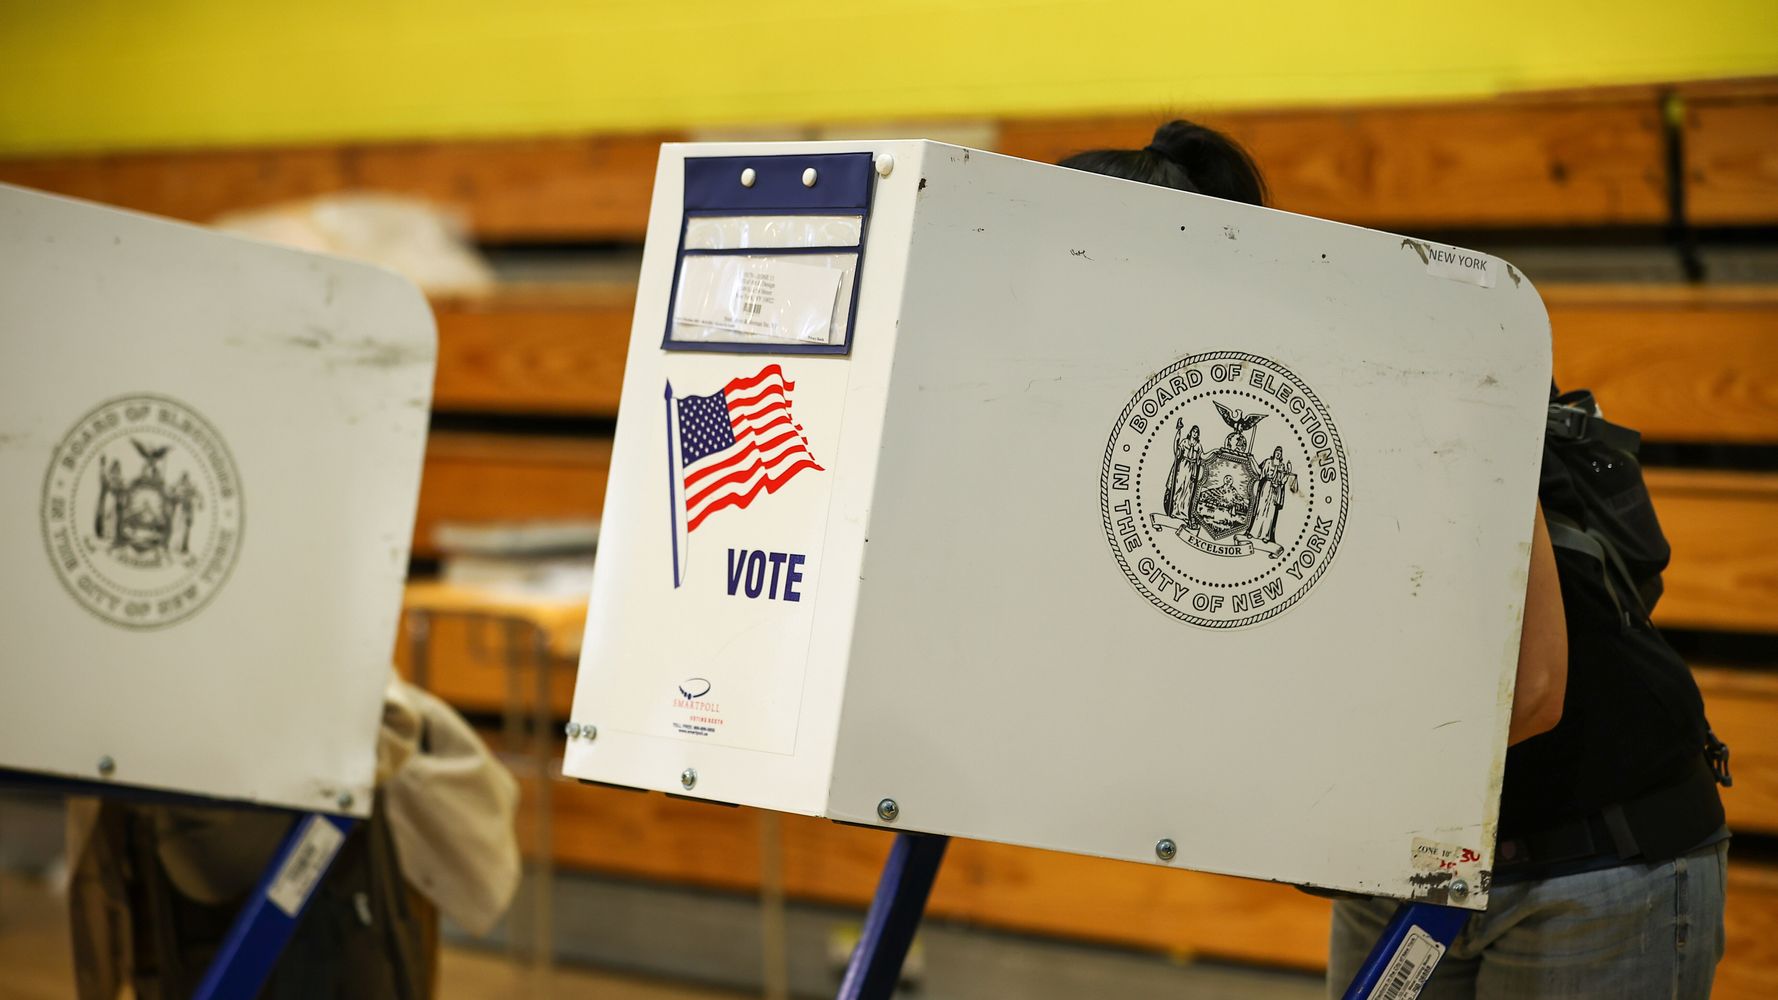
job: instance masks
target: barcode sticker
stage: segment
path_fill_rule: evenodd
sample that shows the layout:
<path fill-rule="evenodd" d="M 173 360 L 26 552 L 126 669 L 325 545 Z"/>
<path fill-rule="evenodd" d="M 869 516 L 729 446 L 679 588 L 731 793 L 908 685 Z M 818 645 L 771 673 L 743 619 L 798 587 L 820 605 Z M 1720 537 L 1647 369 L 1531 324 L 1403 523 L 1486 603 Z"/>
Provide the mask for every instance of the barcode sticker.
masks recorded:
<path fill-rule="evenodd" d="M 287 915 L 294 918 L 301 912 L 309 895 L 327 869 L 345 839 L 344 834 L 331 822 L 321 816 L 310 816 L 291 851 L 266 890 L 267 899 Z"/>
<path fill-rule="evenodd" d="M 1415 1000 L 1420 994 L 1446 950 L 1444 946 L 1418 926 L 1411 925 L 1370 995 L 1368 1000 Z"/>

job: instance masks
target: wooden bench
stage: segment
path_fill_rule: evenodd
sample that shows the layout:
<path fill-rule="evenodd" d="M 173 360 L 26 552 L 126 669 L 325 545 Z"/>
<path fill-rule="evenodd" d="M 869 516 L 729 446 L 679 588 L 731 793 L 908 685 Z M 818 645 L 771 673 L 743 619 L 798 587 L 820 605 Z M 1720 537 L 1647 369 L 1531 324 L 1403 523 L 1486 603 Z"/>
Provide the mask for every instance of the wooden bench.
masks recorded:
<path fill-rule="evenodd" d="M 1778 444 L 1778 288 L 1765 286 L 1553 285 L 1539 288 L 1549 309 L 1555 337 L 1556 374 L 1559 384 L 1593 387 L 1618 421 L 1641 428 L 1650 440 Z M 434 406 L 440 411 L 607 416 L 615 415 L 635 293 L 628 285 L 522 289 L 488 296 L 441 299 L 434 303 L 439 325 L 440 359 Z"/>
<path fill-rule="evenodd" d="M 440 522 L 477 522 L 596 518 L 602 509 L 610 461 L 610 439 L 512 434 L 436 432 L 428 438 L 412 553 L 423 558 L 438 555 L 433 531 Z"/>
<path fill-rule="evenodd" d="M 1778 443 L 1778 290 L 1555 285 L 1542 290 L 1551 311 L 1559 382 L 1594 387 L 1613 418 L 1642 429 L 1650 441 Z M 441 354 L 436 407 L 442 410 L 562 413 L 606 418 L 615 414 L 628 338 L 629 288 L 595 288 L 570 291 L 534 290 L 477 299 L 455 299 L 438 302 Z M 1670 626 L 1778 632 L 1778 573 L 1771 569 L 1771 552 L 1778 552 L 1778 475 L 1654 470 L 1649 481 L 1677 554 L 1657 620 Z M 436 434 L 429 448 L 415 546 L 417 554 L 433 554 L 430 530 L 440 520 L 514 519 L 598 516 L 608 472 L 609 441 L 497 435 Z"/>
<path fill-rule="evenodd" d="M 950 849 L 929 906 L 931 916 L 991 928 L 1163 952 L 1319 970 L 1325 966 L 1329 902 L 1282 885 L 973 841 L 955 841 Z M 757 891 L 760 880 L 761 826 L 754 810 L 721 807 L 642 793 L 559 781 L 552 784 L 555 858 L 565 867 L 620 876 L 742 892 Z M 807 817 L 783 816 L 780 823 L 786 894 L 794 899 L 853 906 L 867 904 L 891 839 L 887 832 L 839 825 Z M 1718 973 L 1717 1000 L 1768 999 L 1778 961 L 1773 942 L 1778 939 L 1778 866 L 1736 863 L 1729 868 L 1728 953 Z M 530 839 L 526 807 L 521 810 L 521 838 Z"/>
<path fill-rule="evenodd" d="M 1679 94 L 1683 182 L 1689 219 L 1700 225 L 1766 224 L 1778 219 L 1778 82 L 1768 78 L 1720 84 L 1618 87 L 1409 105 L 1208 113 L 1197 117 L 1238 137 L 1265 167 L 1278 207 L 1363 224 L 1414 228 L 1651 225 L 1670 221 L 1668 141 L 1663 124 L 1669 94 Z M 207 221 L 227 212 L 338 191 L 373 190 L 427 198 L 458 210 L 483 242 L 578 242 L 642 237 L 659 143 L 687 138 L 678 132 L 495 140 L 328 144 L 311 146 L 0 158 L 0 180 L 192 221 Z M 985 124 L 980 141 L 1004 153 L 1050 162 L 1091 147 L 1141 148 L 1162 118 L 1159 114 L 1010 120 Z M 789 125 L 785 138 L 805 131 Z"/>
<path fill-rule="evenodd" d="M 1233 136 L 1261 163 L 1276 208 L 1369 226 L 1432 227 L 1650 224 L 1667 217 L 1660 102 L 1651 88 L 1601 94 L 1391 107 L 1205 114 L 1198 119 Z M 1154 115 L 1098 119 L 1006 122 L 996 149 L 1030 159 L 1053 163 L 1072 153 L 1095 148 L 1142 148 L 1159 122 Z"/>
<path fill-rule="evenodd" d="M 1409 106 L 1229 113 L 1204 116 L 1245 142 L 1264 166 L 1279 207 L 1356 223 L 1421 231 L 1460 227 L 1653 226 L 1670 221 L 1666 87 L 1646 87 Z M 660 142 L 679 136 L 656 134 L 0 159 L 0 180 L 192 220 L 334 191 L 377 190 L 429 198 L 460 211 L 476 239 L 488 243 L 640 241 Z M 1778 445 L 1778 294 L 1769 289 L 1550 286 L 1541 289 L 1553 315 L 1558 380 L 1597 390 L 1611 415 L 1658 442 Z M 989 844 L 956 843 L 932 901 L 934 915 L 1008 930 L 1312 969 L 1324 961 L 1328 904 L 1285 887 Z M 609 420 L 617 408 L 634 288 L 595 286 L 571 289 L 532 288 L 437 302 L 441 357 L 434 404 L 439 413 Z M 1677 554 L 1659 616 L 1666 626 L 1778 634 L 1778 474 L 1654 470 L 1649 479 Z M 549 790 L 558 817 L 553 854 L 564 866 L 749 892 L 758 886 L 759 817 L 753 813 L 557 781 Z M 602 505 L 611 444 L 603 437 L 436 432 L 428 448 L 414 552 L 433 557 L 437 522 L 596 516 Z M 1778 89 L 1771 80 L 1678 87 L 1682 186 L 1689 220 L 1701 225 L 1763 225 L 1778 221 Z M 1714 723 L 1734 747 L 1737 785 L 1725 798 L 1736 829 L 1778 836 L 1778 663 L 1770 671 L 1698 667 Z M 788 816 L 781 823 L 787 889 L 797 898 L 859 906 L 867 900 L 889 840 L 884 833 Z M 1778 994 L 1778 866 L 1738 863 L 1730 870 L 1729 948 L 1715 996 L 1732 1000 Z M 431 633 L 431 688 L 469 711 L 493 714 L 510 706 L 502 637 L 470 617 L 438 614 Z M 1146 145 L 1158 115 L 994 122 L 988 146 L 1046 162 L 1087 147 Z M 566 718 L 585 606 L 533 610 L 551 633 L 550 711 Z M 408 595 L 415 609 L 514 612 L 513 603 L 418 583 Z"/>
<path fill-rule="evenodd" d="M 372 191 L 425 198 L 459 212 L 476 238 L 484 242 L 528 242 L 638 239 L 645 228 L 659 143 L 682 138 L 672 134 L 449 142 L 346 144 L 240 150 L 199 150 L 0 159 L 0 181 L 196 222 L 208 222 L 225 213 L 343 191 Z"/>
<path fill-rule="evenodd" d="M 1414 105 L 1206 114 L 1202 121 L 1231 131 L 1263 162 L 1279 207 L 1346 221 L 1416 227 L 1655 224 L 1667 219 L 1667 166 L 1661 88 L 1637 87 Z M 665 133 L 512 140 L 334 145 L 262 149 L 0 159 L 0 180 L 196 221 L 206 221 L 228 211 L 341 190 L 377 190 L 429 198 L 462 211 L 477 238 L 487 242 L 639 239 L 644 229 L 658 143 L 682 137 Z M 988 124 L 989 145 L 1004 153 L 1051 162 L 1075 151 L 1098 147 L 1140 148 L 1148 142 L 1159 115 L 1015 120 Z M 1699 156 L 1739 165 L 1749 139 L 1723 152 L 1699 140 Z M 1712 166 L 1705 173 L 1739 191 L 1747 174 Z M 1701 110 L 1707 135 L 1733 135 L 1711 123 L 1716 110 Z"/>
<path fill-rule="evenodd" d="M 1688 216 L 1697 225 L 1736 226 L 1778 223 L 1778 82 L 1769 79 L 1685 85 L 1679 88 L 1682 111 L 1683 164 Z"/>

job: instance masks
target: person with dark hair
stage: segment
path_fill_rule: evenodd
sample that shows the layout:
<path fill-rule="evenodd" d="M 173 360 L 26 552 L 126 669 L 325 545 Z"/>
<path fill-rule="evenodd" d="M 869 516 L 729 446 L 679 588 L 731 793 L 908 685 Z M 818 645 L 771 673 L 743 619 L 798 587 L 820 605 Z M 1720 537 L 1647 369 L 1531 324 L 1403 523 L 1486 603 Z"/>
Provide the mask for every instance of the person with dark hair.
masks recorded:
<path fill-rule="evenodd" d="M 1727 841 L 1717 784 L 1728 784 L 1726 748 L 1711 735 L 1690 670 L 1648 621 L 1668 554 L 1634 456 L 1634 433 L 1605 423 L 1594 408 L 1564 422 L 1576 393 L 1555 399 L 1553 390 L 1531 553 L 1489 906 L 1470 920 L 1420 995 L 1425 998 L 1707 998 L 1722 945 Z M 1174 120 L 1161 126 L 1143 150 L 1092 150 L 1063 159 L 1061 166 L 1262 206 L 1267 190 L 1254 161 L 1233 139 L 1201 125 Z M 1328 978 L 1329 996 L 1340 997 L 1397 907 L 1394 901 L 1351 896 L 1335 900 Z"/>
<path fill-rule="evenodd" d="M 1266 190 L 1261 174 L 1248 154 L 1238 143 L 1219 132 L 1188 121 L 1175 120 L 1158 127 L 1149 145 L 1139 150 L 1102 149 L 1079 153 L 1060 161 L 1060 166 L 1256 205 L 1266 204 Z"/>

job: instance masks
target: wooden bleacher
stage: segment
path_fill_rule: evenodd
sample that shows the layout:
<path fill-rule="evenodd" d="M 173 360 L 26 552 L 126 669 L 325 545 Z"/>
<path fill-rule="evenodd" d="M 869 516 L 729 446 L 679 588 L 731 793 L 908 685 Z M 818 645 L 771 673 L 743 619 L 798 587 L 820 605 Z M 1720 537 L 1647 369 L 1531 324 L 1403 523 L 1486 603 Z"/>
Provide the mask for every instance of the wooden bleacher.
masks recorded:
<path fill-rule="evenodd" d="M 1204 119 L 1241 137 L 1267 171 L 1277 206 L 1355 223 L 1424 232 L 1481 227 L 1531 229 L 1778 224 L 1778 81 L 1739 82 L 1536 95 L 1475 103 L 1217 114 Z M 461 210 L 477 238 L 488 243 L 639 242 L 661 134 L 481 142 L 443 142 L 0 160 L 0 179 L 193 220 L 323 192 L 361 188 L 423 195 Z M 1551 311 L 1558 381 L 1596 389 L 1611 415 L 1660 444 L 1778 446 L 1778 287 L 1554 285 L 1539 287 Z M 1328 904 L 1281 886 L 963 841 L 954 846 L 931 904 L 935 915 L 1016 931 L 1310 969 L 1324 962 Z M 440 361 L 434 408 L 448 414 L 609 419 L 616 411 L 634 288 L 617 286 L 517 288 L 482 297 L 439 299 Z M 1778 472 L 1668 467 L 1648 476 L 1676 554 L 1657 619 L 1667 628 L 1778 636 Z M 741 891 L 758 888 L 758 821 L 750 812 L 561 782 L 548 789 L 557 819 L 553 854 L 566 867 Z M 428 450 L 415 553 L 432 555 L 431 527 L 439 521 L 597 515 L 603 497 L 609 440 L 480 431 L 436 433 Z M 1718 732 L 1733 745 L 1737 784 L 1724 798 L 1739 833 L 1778 839 L 1778 663 L 1696 666 Z M 781 823 L 787 892 L 794 898 L 863 905 L 889 843 L 886 834 L 789 816 Z M 1778 996 L 1778 864 L 1737 858 L 1730 868 L 1729 941 L 1715 996 L 1728 999 Z M 472 713 L 498 712 L 507 694 L 504 666 L 463 622 L 439 621 L 432 634 L 431 686 Z M 1085 147 L 1145 145 L 1152 117 L 993 122 L 998 150 L 1048 161 Z M 554 619 L 552 710 L 565 719 L 582 619 Z M 417 583 L 413 603 L 433 607 L 469 598 Z"/>

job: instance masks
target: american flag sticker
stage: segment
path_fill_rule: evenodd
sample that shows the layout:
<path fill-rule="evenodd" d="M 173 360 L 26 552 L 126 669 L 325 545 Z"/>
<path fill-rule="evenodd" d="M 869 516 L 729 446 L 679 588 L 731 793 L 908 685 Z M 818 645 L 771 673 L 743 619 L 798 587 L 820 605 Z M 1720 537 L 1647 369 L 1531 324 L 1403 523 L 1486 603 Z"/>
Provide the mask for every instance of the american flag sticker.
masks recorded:
<path fill-rule="evenodd" d="M 666 386 L 670 501 L 673 525 L 674 586 L 682 585 L 685 575 L 689 535 L 711 516 L 725 509 L 745 509 L 762 496 L 772 494 L 804 471 L 823 471 L 811 452 L 804 431 L 791 412 L 791 396 L 796 384 L 786 380 L 780 366 L 772 363 L 751 377 L 732 379 L 721 391 L 707 395 L 676 397 L 669 381 Z"/>

